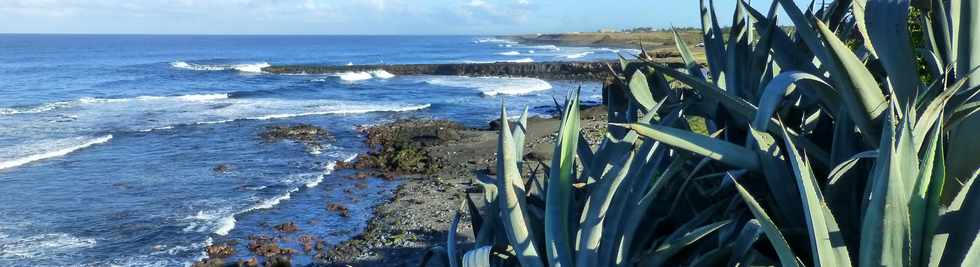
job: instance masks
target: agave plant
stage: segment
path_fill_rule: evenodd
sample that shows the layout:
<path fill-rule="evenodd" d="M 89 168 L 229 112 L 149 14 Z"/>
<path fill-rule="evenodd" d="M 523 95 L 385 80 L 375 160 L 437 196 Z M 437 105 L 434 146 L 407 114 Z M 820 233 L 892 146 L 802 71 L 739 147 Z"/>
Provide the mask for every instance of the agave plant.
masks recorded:
<path fill-rule="evenodd" d="M 701 0 L 702 30 L 708 62 L 696 62 L 684 41 L 674 34 L 686 68 L 675 69 L 647 61 L 643 55 L 611 68 L 618 80 L 607 90 L 609 129 L 599 144 L 590 144 L 581 134 L 577 94 L 571 94 L 565 104 L 552 160 L 543 175 L 524 171 L 535 163 L 522 162 L 527 112 L 511 128 L 502 109 L 496 178 L 479 177 L 480 197 L 467 203 L 476 234 L 475 248 L 459 256 L 453 224 L 446 249 L 450 266 L 668 266 L 767 265 L 802 266 L 980 266 L 980 186 L 972 187 L 980 172 L 976 142 L 970 139 L 978 124 L 980 81 L 971 78 L 980 58 L 971 51 L 980 40 L 973 35 L 980 32 L 977 1 L 839 0 L 820 8 L 801 9 L 791 0 L 775 0 L 766 14 L 739 0 L 730 32 L 722 34 L 711 0 Z M 794 26 L 792 32 L 779 28 L 778 9 L 783 9 Z M 911 42 L 910 23 L 922 30 L 923 42 Z M 684 84 L 672 87 L 667 78 Z"/>

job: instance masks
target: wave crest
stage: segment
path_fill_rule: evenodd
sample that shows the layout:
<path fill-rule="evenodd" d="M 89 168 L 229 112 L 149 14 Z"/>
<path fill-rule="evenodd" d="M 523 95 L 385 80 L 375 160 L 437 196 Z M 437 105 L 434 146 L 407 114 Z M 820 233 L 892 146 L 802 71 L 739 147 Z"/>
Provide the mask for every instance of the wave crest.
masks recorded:
<path fill-rule="evenodd" d="M 263 68 L 272 66 L 266 62 L 235 64 L 199 64 L 182 61 L 177 61 L 169 63 L 174 68 L 198 71 L 220 71 L 235 70 L 240 72 L 255 73 L 261 73 Z"/>
<path fill-rule="evenodd" d="M 333 76 L 337 77 L 342 80 L 350 82 L 357 81 L 369 80 L 374 78 L 385 79 L 390 79 L 396 76 L 384 70 L 379 69 L 379 70 L 368 71 L 354 72 L 347 72 L 334 74 Z"/>
<path fill-rule="evenodd" d="M 479 90 L 483 96 L 511 95 L 526 95 L 534 92 L 548 90 L 553 88 L 551 84 L 541 79 L 529 78 L 490 77 L 489 77 L 452 77 L 436 78 L 426 81 L 428 84 L 451 87 L 468 88 Z"/>
<path fill-rule="evenodd" d="M 106 143 L 112 139 L 112 134 L 99 137 L 86 139 L 87 138 L 72 138 L 65 140 L 59 140 L 43 147 L 29 150 L 40 150 L 41 152 L 20 157 L 10 160 L 0 161 L 0 170 L 21 166 L 33 162 L 41 160 L 64 156 L 75 151 L 90 147 L 96 145 Z M 66 144 L 67 142 L 67 146 L 57 147 Z"/>

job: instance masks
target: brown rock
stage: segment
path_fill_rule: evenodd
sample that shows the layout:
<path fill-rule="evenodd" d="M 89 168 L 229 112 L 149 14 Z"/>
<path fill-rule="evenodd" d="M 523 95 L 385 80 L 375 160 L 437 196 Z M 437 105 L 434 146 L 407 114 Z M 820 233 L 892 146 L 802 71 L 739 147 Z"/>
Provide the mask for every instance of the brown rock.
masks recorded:
<path fill-rule="evenodd" d="M 335 164 L 334 169 L 336 170 L 349 169 L 354 168 L 354 164 L 350 162 L 344 161 L 337 161 Z"/>
<path fill-rule="evenodd" d="M 232 171 L 232 167 L 230 165 L 226 164 L 218 164 L 211 170 L 216 173 L 221 174 L 227 173 Z"/>
<path fill-rule="evenodd" d="M 284 233 L 291 233 L 295 232 L 299 230 L 297 226 L 294 222 L 290 222 L 282 224 L 281 224 L 274 227 L 277 231 Z"/>
<path fill-rule="evenodd" d="M 241 267 L 259 267 L 257 259 L 254 257 L 252 257 L 248 260 L 239 260 L 238 262 L 238 266 Z"/>
<path fill-rule="evenodd" d="M 226 258 L 234 255 L 235 252 L 234 247 L 226 243 L 221 243 L 223 244 L 218 244 L 207 246 L 205 250 L 209 258 L 215 259 Z"/>
<path fill-rule="evenodd" d="M 370 186 L 366 183 L 362 182 L 359 182 L 355 184 L 355 187 L 358 189 L 362 189 L 362 190 L 367 188 Z"/>
<path fill-rule="evenodd" d="M 348 208 L 340 204 L 335 203 L 331 203 L 327 205 L 327 210 L 329 211 L 338 213 L 341 217 L 348 217 L 350 216 Z"/>
<path fill-rule="evenodd" d="M 203 260 L 196 262 L 190 266 L 194 267 L 222 267 L 226 266 L 224 260 L 220 259 L 203 259 Z"/>
<path fill-rule="evenodd" d="M 368 173 L 364 172 L 358 172 L 354 175 L 349 177 L 351 179 L 358 180 L 362 180 L 366 179 L 371 176 Z"/>
<path fill-rule="evenodd" d="M 266 261 L 264 266 L 269 267 L 290 267 L 292 266 L 290 258 L 287 256 L 274 256 L 272 257 L 268 257 L 267 256 Z"/>

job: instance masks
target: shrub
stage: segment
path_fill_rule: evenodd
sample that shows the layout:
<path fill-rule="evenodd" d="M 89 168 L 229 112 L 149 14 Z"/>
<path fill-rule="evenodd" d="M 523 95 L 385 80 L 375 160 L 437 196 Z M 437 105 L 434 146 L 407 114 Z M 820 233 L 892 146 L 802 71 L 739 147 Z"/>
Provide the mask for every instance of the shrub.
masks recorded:
<path fill-rule="evenodd" d="M 818 10 L 803 11 L 791 0 L 776 0 L 765 15 L 739 0 L 730 34 L 723 36 L 710 0 L 700 1 L 708 68 L 695 61 L 683 40 L 676 40 L 687 67 L 679 70 L 639 59 L 622 61 L 614 71 L 619 82 L 607 90 L 610 128 L 596 150 L 580 137 L 577 94 L 572 94 L 566 102 L 549 172 L 544 177 L 523 177 L 521 160 L 526 118 L 509 126 L 503 109 L 498 149 L 497 179 L 479 178 L 483 201 L 467 203 L 476 236 L 476 248 L 458 255 L 453 224 L 446 249 L 450 265 L 593 266 L 755 265 L 812 266 L 977 266 L 980 262 L 980 187 L 973 187 L 980 163 L 973 134 L 977 134 L 980 80 L 969 79 L 980 62 L 978 31 L 980 6 L 976 1 L 916 1 L 918 23 L 926 41 L 914 46 L 908 30 L 910 1 L 838 0 Z M 776 9 L 783 8 L 795 27 L 792 34 L 779 28 Z M 920 77 L 916 57 L 922 58 L 929 75 Z M 668 77 L 685 85 L 669 87 Z"/>

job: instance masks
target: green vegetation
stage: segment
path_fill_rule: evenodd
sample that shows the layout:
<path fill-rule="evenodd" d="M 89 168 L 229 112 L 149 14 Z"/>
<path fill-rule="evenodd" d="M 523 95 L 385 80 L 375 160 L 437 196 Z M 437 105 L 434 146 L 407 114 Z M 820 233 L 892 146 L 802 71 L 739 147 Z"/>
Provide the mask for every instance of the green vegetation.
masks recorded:
<path fill-rule="evenodd" d="M 909 30 L 910 1 L 838 0 L 819 10 L 803 10 L 791 0 L 777 0 L 765 14 L 739 0 L 730 35 L 723 35 L 709 0 L 701 0 L 707 69 L 679 44 L 687 68 L 677 70 L 640 59 L 624 61 L 615 71 L 619 82 L 607 90 L 610 129 L 595 151 L 580 135 L 577 94 L 568 96 L 548 175 L 524 177 L 522 155 L 526 125 L 524 117 L 510 127 L 502 110 L 496 179 L 479 179 L 483 194 L 481 201 L 467 203 L 477 238 L 474 249 L 458 251 L 454 223 L 446 249 L 450 266 L 760 266 L 980 266 L 980 186 L 973 187 L 978 174 L 980 143 L 974 140 L 980 125 L 979 79 L 968 79 L 980 62 L 980 37 L 980 5 L 970 0 L 915 1 L 923 42 L 913 42 Z M 785 9 L 795 28 L 792 34 L 780 29 L 776 21 L 777 8 Z M 924 63 L 929 75 L 920 76 L 916 61 Z M 682 82 L 684 87 L 671 87 L 666 77 Z"/>

